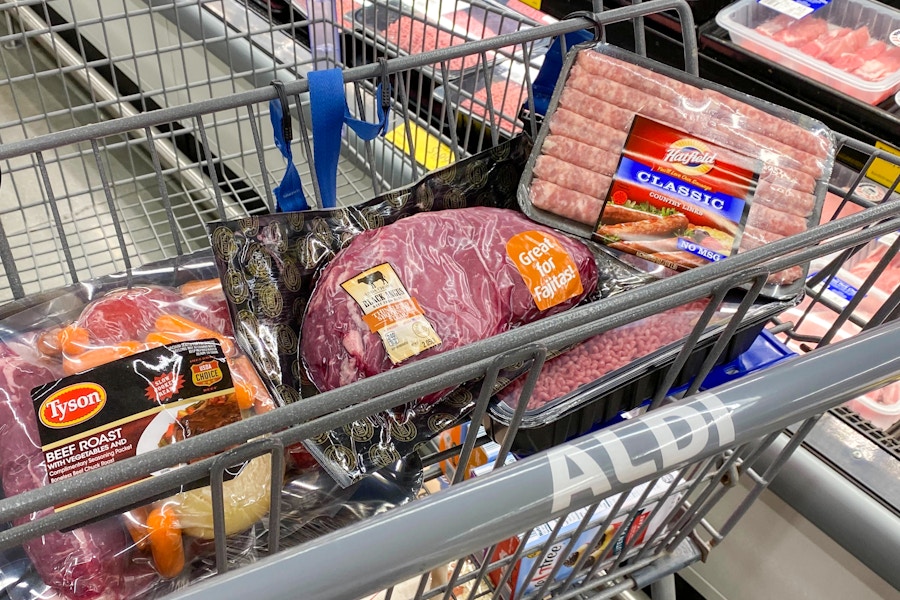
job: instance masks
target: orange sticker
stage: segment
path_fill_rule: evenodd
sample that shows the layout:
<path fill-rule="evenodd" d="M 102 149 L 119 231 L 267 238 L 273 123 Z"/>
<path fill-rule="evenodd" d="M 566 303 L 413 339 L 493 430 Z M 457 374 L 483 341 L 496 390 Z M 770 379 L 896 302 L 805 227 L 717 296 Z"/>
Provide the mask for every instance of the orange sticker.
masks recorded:
<path fill-rule="evenodd" d="M 416 299 L 413 298 L 391 303 L 379 308 L 368 314 L 363 315 L 363 321 L 369 326 L 371 333 L 376 333 L 380 330 L 395 324 L 406 319 L 422 316 L 423 312 Z"/>
<path fill-rule="evenodd" d="M 517 268 L 540 310 L 546 310 L 581 294 L 583 289 L 578 270 L 572 258 L 555 237 L 538 231 L 528 231 L 516 235 L 507 242 L 507 253 Z"/>

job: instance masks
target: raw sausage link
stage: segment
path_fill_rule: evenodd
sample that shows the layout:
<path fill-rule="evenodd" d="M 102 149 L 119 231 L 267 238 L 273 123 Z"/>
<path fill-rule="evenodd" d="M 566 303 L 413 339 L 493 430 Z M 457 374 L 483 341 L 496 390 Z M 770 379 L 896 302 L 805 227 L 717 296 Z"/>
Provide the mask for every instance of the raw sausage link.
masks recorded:
<path fill-rule="evenodd" d="M 582 168 L 606 175 L 612 175 L 617 169 L 619 158 L 618 153 L 605 151 L 571 138 L 551 134 L 546 137 L 541 146 L 542 153 L 565 161 Z"/>
<path fill-rule="evenodd" d="M 743 232 L 740 245 L 740 249 L 745 251 L 755 249 L 763 246 L 766 244 L 782 239 L 784 236 L 776 233 L 761 229 L 751 225 L 746 225 Z"/>
<path fill-rule="evenodd" d="M 821 158 L 827 155 L 830 145 L 828 140 L 782 119 L 713 90 L 700 90 L 693 86 L 669 78 L 649 70 L 597 52 L 580 52 L 577 64 L 582 65 L 594 74 L 621 82 L 654 96 L 679 104 L 685 99 L 693 104 L 700 105 L 704 99 L 709 103 L 708 110 L 723 118 L 730 112 L 743 117 L 740 127 L 760 134 L 794 149 L 794 153 L 801 152 L 816 160 L 821 168 Z"/>
<path fill-rule="evenodd" d="M 559 105 L 580 115 L 604 124 L 617 130 L 628 131 L 633 121 L 634 113 L 623 109 L 611 103 L 592 96 L 573 87 L 566 87 L 560 95 Z"/>
<path fill-rule="evenodd" d="M 550 182 L 536 179 L 531 184 L 531 197 L 532 203 L 535 207 L 590 226 L 596 225 L 602 205 L 602 199 L 562 188 Z"/>
<path fill-rule="evenodd" d="M 770 178 L 761 176 L 754 199 L 754 203 L 760 203 L 770 208 L 801 217 L 807 217 L 813 212 L 815 197 L 811 194 L 788 188 L 773 182 Z"/>
<path fill-rule="evenodd" d="M 781 212 L 770 208 L 760 203 L 755 203 L 750 210 L 746 225 L 747 226 L 761 229 L 787 237 L 801 233 L 807 229 L 807 225 L 806 220 L 802 217 Z"/>
<path fill-rule="evenodd" d="M 601 149 L 607 149 L 618 153 L 624 145 L 627 136 L 624 132 L 615 130 L 604 124 L 594 122 L 566 109 L 558 109 L 550 119 L 550 131 L 591 145 Z"/>
<path fill-rule="evenodd" d="M 605 198 L 611 183 L 611 177 L 601 174 L 573 165 L 554 157 L 546 155 L 542 155 L 537 158 L 533 171 L 537 178 L 556 184 L 561 187 L 583 193 L 601 199 Z"/>

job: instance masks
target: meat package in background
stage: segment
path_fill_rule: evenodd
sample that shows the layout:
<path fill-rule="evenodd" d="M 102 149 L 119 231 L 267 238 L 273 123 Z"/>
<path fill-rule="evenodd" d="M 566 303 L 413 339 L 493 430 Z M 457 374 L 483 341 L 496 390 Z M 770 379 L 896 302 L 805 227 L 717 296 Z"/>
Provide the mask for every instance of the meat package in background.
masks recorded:
<path fill-rule="evenodd" d="M 430 336 L 434 342 L 401 363 L 418 360 L 475 342 L 572 307 L 596 289 L 599 272 L 593 254 L 582 243 L 533 222 L 515 211 L 482 207 L 417 214 L 392 225 L 361 233 L 329 263 L 321 274 L 308 305 L 302 329 L 300 351 L 311 381 L 324 392 L 400 366 L 388 355 L 385 338 L 372 330 L 372 315 L 365 315 L 360 301 L 345 290 L 347 282 L 373 288 L 369 298 L 377 300 L 379 287 L 389 294 L 403 295 L 372 268 L 388 264 L 409 296 L 405 304 L 418 306 L 417 334 Z M 538 273 L 538 267 L 552 273 L 545 279 L 533 278 L 528 286 L 522 276 Z M 424 397 L 425 403 L 439 399 L 447 390 Z M 536 303 L 549 299 L 550 306 L 543 309 Z"/>
<path fill-rule="evenodd" d="M 74 313 L 52 314 L 53 305 L 47 305 L 45 319 L 53 324 L 37 330 L 17 332 L 8 340 L 0 357 L 0 459 L 3 492 L 8 498 L 72 476 L 69 467 L 60 466 L 70 458 L 77 459 L 75 452 L 61 452 L 52 464 L 46 460 L 33 396 L 34 390 L 52 389 L 63 376 L 90 377 L 95 370 L 142 352 L 184 342 L 215 339 L 229 364 L 234 393 L 220 397 L 234 404 L 238 415 L 269 411 L 275 405 L 248 359 L 236 349 L 226 301 L 218 281 L 191 281 L 178 288 L 144 284 L 105 292 L 86 287 L 95 298 Z M 133 516 L 153 513 L 148 509 L 131 511 L 128 519 L 115 515 L 71 531 L 48 533 L 23 545 L 40 578 L 57 593 L 70 600 L 123 599 L 140 598 L 168 588 L 164 579 L 180 574 L 193 557 L 179 549 L 178 561 L 158 553 L 147 524 Z M 267 455 L 262 465 L 256 458 L 236 477 L 226 482 L 226 521 L 228 530 L 245 529 L 267 512 L 271 474 Z M 213 522 L 208 488 L 198 488 L 164 499 L 168 509 L 178 514 L 177 538 L 181 544 L 182 533 L 202 538 Z M 125 438 L 132 425 L 125 419 L 106 425 L 98 421 L 103 407 L 127 402 L 121 394 L 104 391 L 104 401 L 85 426 L 99 431 L 106 427 L 117 428 L 117 436 L 140 448 L 147 437 L 150 449 L 168 442 L 167 434 L 160 433 Z M 153 405 L 152 395 L 143 378 L 127 401 Z M 62 306 L 81 306 L 84 290 L 78 289 L 53 301 Z M 184 383 L 169 386 L 155 380 L 150 387 L 164 394 L 183 388 Z M 6 332 L 16 331 L 16 324 L 31 319 L 14 315 L 2 324 Z M 54 510 L 49 508 L 17 522 L 37 519 Z M 73 446 L 68 428 L 59 443 Z M 116 386 L 118 381 L 97 380 L 102 385 Z M 192 408 L 218 400 L 213 398 L 193 404 Z M 259 475 L 250 487 L 246 476 Z M 28 309 L 34 316 L 44 307 Z"/>
<path fill-rule="evenodd" d="M 716 17 L 717 24 L 728 31 L 731 41 L 738 46 L 771 61 L 780 67 L 791 70 L 808 79 L 825 85 L 865 103 L 876 106 L 900 88 L 900 11 L 886 3 L 863 0 L 845 0 L 823 4 L 812 13 L 789 15 L 779 13 L 774 4 L 758 3 L 754 0 L 740 0 L 720 10 Z"/>
<path fill-rule="evenodd" d="M 670 77 L 628 61 L 626 53 L 602 47 L 581 50 L 568 60 L 537 143 L 530 172 L 526 172 L 519 198 L 523 211 L 534 219 L 580 235 L 590 235 L 605 207 L 615 201 L 623 215 L 629 208 L 633 216 L 618 218 L 605 236 L 606 242 L 667 265 L 699 266 L 728 256 L 731 251 L 747 251 L 805 231 L 820 210 L 819 181 L 828 177 L 833 161 L 833 138 L 823 126 L 805 127 L 710 89 Z M 633 202 L 617 191 L 609 202 L 606 194 L 632 184 L 624 182 L 616 189 L 617 176 L 623 175 L 625 152 L 637 152 L 634 138 L 638 114 L 643 120 L 642 131 L 655 127 L 681 137 L 660 160 L 675 161 L 680 156 L 708 156 L 731 173 L 742 173 L 748 209 L 743 216 L 730 218 L 741 225 L 743 234 L 723 219 L 700 224 L 670 187 L 663 191 L 676 214 L 687 215 L 693 225 L 670 229 L 672 210 L 643 206 L 643 197 Z M 798 267 L 771 275 L 770 283 L 785 285 L 799 280 L 803 271 Z M 669 237 L 650 240 L 651 232 Z M 757 161 L 755 174 L 747 161 Z M 699 178 L 708 171 L 696 166 Z"/>

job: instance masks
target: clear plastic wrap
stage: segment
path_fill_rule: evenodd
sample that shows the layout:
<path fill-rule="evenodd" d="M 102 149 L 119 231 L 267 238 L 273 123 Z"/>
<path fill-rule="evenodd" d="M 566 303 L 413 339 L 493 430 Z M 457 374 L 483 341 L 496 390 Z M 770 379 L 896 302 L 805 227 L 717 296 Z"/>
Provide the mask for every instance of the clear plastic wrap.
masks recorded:
<path fill-rule="evenodd" d="M 834 142 L 831 132 L 818 122 L 762 102 L 748 103 L 735 100 L 713 84 L 683 75 L 604 44 L 593 48 L 574 50 L 568 58 L 518 192 L 523 211 L 535 220 L 587 237 L 598 235 L 614 247 L 678 269 L 692 268 L 799 233 L 818 222 L 826 182 L 833 164 Z M 798 293 L 803 270 L 794 268 L 772 275 L 767 293 L 782 298 Z M 649 138 L 635 137 L 639 114 L 644 130 L 653 132 Z M 647 149 L 658 139 L 658 158 Z"/>
<path fill-rule="evenodd" d="M 84 423 L 91 432 L 70 443 L 67 437 L 54 446 L 42 444 L 39 403 L 31 398 L 41 390 L 52 391 L 73 378 L 93 378 L 108 388 L 104 408 L 125 407 L 137 398 L 150 407 L 157 401 L 173 399 L 177 402 L 143 421 L 110 424 L 125 441 L 139 453 L 277 406 L 250 362 L 234 341 L 230 317 L 211 256 L 201 254 L 139 268 L 132 272 L 77 284 L 0 308 L 0 453 L 3 490 L 7 497 L 48 484 L 51 473 L 76 476 L 85 460 L 98 465 L 102 455 L 66 447 L 110 433 L 94 420 L 103 417 L 102 410 Z M 6 586 L 0 598 L 82 600 L 155 597 L 216 574 L 210 488 L 202 483 L 122 514 L 107 515 L 74 530 L 46 534 L 0 556 L 0 569 Z M 421 487 L 421 466 L 415 459 L 396 463 L 374 474 L 364 485 L 341 487 L 301 448 L 291 448 L 281 497 L 280 544 L 286 547 L 411 500 Z M 262 556 L 267 546 L 272 461 L 267 454 L 228 472 L 224 486 L 227 559 L 232 566 L 249 563 Z M 218 374 L 229 393 L 200 400 L 176 401 L 191 384 L 179 379 L 198 377 L 204 390 L 212 390 L 207 367 L 175 371 L 172 378 L 150 379 L 150 386 L 128 390 L 127 371 L 140 372 L 153 357 L 184 345 L 215 348 L 229 368 Z M 122 374 L 117 382 L 101 378 L 110 372 Z M 53 508 L 27 518 L 40 518 Z M 45 446 L 55 453 L 48 461 Z"/>
<path fill-rule="evenodd" d="M 11 313 L 0 323 L 4 351 L 0 361 L 3 395 L 0 399 L 0 453 L 4 494 L 11 496 L 140 453 L 229 422 L 225 415 L 238 419 L 276 407 L 251 364 L 234 343 L 228 309 L 217 279 L 208 279 L 214 272 L 209 257 L 195 257 L 192 264 L 169 264 L 66 288 Z M 65 598 L 134 598 L 150 592 L 165 578 L 179 576 L 191 557 L 185 554 L 191 537 L 211 538 L 209 487 L 198 487 L 120 516 L 107 518 L 73 531 L 53 533 L 25 543 L 25 550 L 42 581 Z M 231 534 L 245 530 L 268 512 L 271 461 L 266 457 L 252 460 L 226 485 L 226 528 Z M 181 367 L 189 365 L 183 346 L 210 360 L 193 362 L 197 372 Z M 185 393 L 192 385 L 206 396 L 193 401 Z M 98 399 L 96 410 L 75 413 L 93 399 Z M 211 383 L 199 369 L 208 369 L 218 378 Z M 132 373 L 141 384 L 133 387 L 126 373 Z M 138 419 L 137 412 L 152 410 L 154 415 Z M 103 411 L 116 413 L 107 426 Z M 59 439 L 46 437 L 61 425 Z M 215 383 L 222 383 L 223 395 L 216 395 Z"/>

